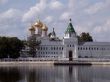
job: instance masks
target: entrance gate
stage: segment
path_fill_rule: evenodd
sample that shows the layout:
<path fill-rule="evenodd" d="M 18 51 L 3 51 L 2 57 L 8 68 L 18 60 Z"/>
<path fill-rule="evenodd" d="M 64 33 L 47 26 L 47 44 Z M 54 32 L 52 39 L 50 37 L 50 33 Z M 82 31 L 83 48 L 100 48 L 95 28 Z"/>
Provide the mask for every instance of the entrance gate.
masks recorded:
<path fill-rule="evenodd" d="M 73 59 L 72 55 L 72 51 L 69 51 L 69 61 L 72 61 Z"/>

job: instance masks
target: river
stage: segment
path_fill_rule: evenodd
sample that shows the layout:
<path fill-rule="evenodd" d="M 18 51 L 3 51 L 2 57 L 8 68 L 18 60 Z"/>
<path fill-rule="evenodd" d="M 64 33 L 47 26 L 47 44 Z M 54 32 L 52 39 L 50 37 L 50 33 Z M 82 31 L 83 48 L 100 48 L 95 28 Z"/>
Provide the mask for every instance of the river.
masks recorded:
<path fill-rule="evenodd" d="M 0 66 L 0 82 L 110 82 L 110 66 L 100 66 L 102 65 L 94 66 L 58 66 L 50 65 L 41 64 L 37 65 L 32 65 L 16 66 Z"/>

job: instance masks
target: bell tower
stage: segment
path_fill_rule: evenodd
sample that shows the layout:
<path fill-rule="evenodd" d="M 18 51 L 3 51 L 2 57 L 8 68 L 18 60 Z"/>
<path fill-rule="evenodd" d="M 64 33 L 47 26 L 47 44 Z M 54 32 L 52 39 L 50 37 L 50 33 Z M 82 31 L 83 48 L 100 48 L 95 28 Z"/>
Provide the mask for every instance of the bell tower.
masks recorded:
<path fill-rule="evenodd" d="M 72 24 L 72 20 L 70 18 L 69 23 L 65 32 L 63 40 L 63 44 L 65 47 L 64 48 L 63 57 L 66 58 L 71 61 L 78 57 L 77 55 L 78 51 L 78 39 L 76 33 Z"/>

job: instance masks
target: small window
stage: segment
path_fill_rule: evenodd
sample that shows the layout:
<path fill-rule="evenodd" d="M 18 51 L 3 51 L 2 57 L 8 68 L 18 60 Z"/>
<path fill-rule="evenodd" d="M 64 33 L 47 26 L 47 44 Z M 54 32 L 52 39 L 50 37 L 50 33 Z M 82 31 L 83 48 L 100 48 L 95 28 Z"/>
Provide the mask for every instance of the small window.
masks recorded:
<path fill-rule="evenodd" d="M 98 48 L 97 49 L 98 51 Z"/>
<path fill-rule="evenodd" d="M 96 48 L 93 49 L 96 50 Z"/>
<path fill-rule="evenodd" d="M 55 51 L 55 46 L 54 49 Z"/>
<path fill-rule="evenodd" d="M 42 51 L 42 46 L 41 49 Z"/>
<path fill-rule="evenodd" d="M 51 47 L 51 50 L 53 50 L 53 47 Z"/>
<path fill-rule="evenodd" d="M 59 47 L 59 50 L 61 50 L 61 47 Z"/>
<path fill-rule="evenodd" d="M 58 50 L 58 47 L 55 49 Z"/>

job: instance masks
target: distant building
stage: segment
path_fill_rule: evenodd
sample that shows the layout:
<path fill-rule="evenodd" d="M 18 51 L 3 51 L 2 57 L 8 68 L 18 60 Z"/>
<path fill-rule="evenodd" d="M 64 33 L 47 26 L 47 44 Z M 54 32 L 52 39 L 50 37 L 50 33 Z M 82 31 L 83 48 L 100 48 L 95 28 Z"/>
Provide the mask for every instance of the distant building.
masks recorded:
<path fill-rule="evenodd" d="M 65 60 L 72 60 L 76 58 L 110 58 L 110 42 L 92 42 L 78 43 L 78 39 L 74 28 L 72 24 L 71 19 L 70 20 L 68 26 L 65 31 L 63 39 L 59 39 L 56 35 L 56 33 L 53 27 L 53 31 L 48 35 L 48 27 L 43 23 L 39 20 L 40 21 L 38 21 L 34 24 L 33 24 L 29 30 L 30 32 L 30 34 L 28 38 L 29 39 L 33 36 L 37 39 L 35 40 L 41 41 L 41 43 L 36 50 L 36 54 L 35 57 L 38 58 L 45 58 L 47 60 L 51 59 L 52 61 L 52 59 Z M 29 49 L 28 47 L 26 50 L 23 51 L 25 51 Z"/>

